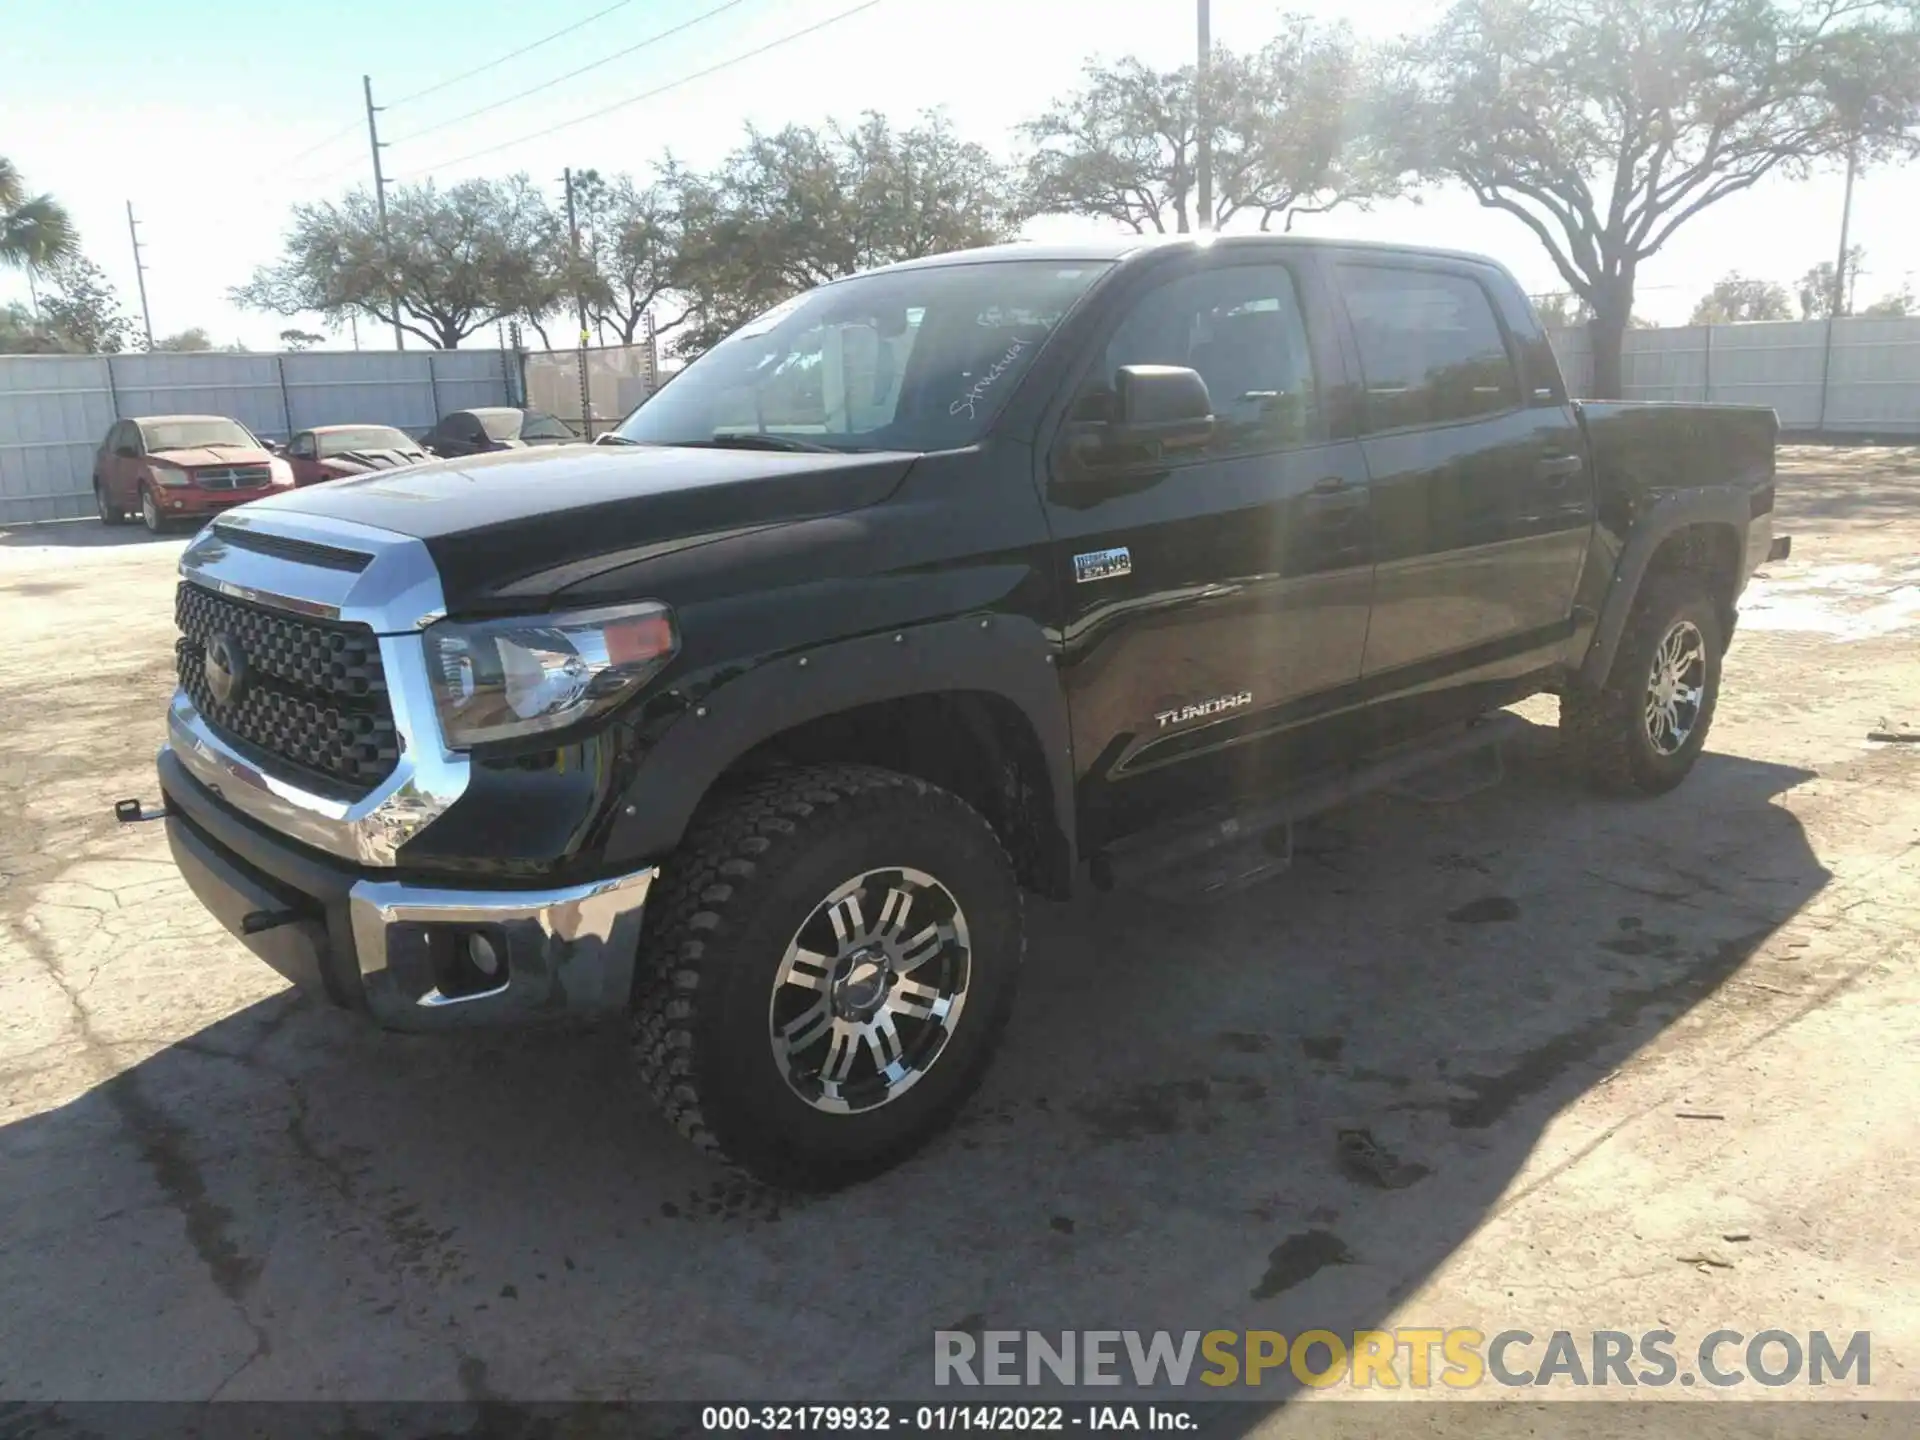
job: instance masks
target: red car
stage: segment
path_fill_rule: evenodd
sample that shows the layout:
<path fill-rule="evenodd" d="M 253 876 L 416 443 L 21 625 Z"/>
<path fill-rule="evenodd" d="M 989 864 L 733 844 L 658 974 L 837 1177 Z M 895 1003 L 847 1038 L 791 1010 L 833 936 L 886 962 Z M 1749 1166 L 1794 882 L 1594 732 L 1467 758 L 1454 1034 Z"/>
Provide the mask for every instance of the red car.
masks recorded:
<path fill-rule="evenodd" d="M 292 470 L 295 485 L 304 486 L 345 477 L 416 464 L 431 458 L 419 442 L 392 426 L 343 424 L 306 429 L 294 435 L 283 452 Z"/>
<path fill-rule="evenodd" d="M 149 531 L 158 534 L 176 521 L 202 521 L 217 512 L 293 485 L 293 470 L 236 421 L 216 416 L 165 416 L 124 419 L 111 427 L 96 456 L 93 484 L 101 522 L 115 526 L 137 511 Z"/>

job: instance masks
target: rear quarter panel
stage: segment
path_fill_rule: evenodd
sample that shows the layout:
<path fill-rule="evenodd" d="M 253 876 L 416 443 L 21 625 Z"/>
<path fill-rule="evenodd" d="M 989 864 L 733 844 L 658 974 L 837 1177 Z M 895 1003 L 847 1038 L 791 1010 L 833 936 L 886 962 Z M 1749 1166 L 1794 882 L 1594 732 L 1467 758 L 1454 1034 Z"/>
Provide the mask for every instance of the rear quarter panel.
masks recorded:
<path fill-rule="evenodd" d="M 1726 524 L 1735 530 L 1741 563 L 1734 595 L 1765 557 L 1771 543 L 1778 419 L 1768 407 L 1618 402 L 1579 402 L 1577 407 L 1589 441 L 1598 518 L 1576 603 L 1583 618 L 1571 654 L 1577 661 L 1591 638 L 1598 652 L 1623 620 L 1617 612 L 1629 604 L 1649 558 L 1668 532 L 1688 524 Z"/>

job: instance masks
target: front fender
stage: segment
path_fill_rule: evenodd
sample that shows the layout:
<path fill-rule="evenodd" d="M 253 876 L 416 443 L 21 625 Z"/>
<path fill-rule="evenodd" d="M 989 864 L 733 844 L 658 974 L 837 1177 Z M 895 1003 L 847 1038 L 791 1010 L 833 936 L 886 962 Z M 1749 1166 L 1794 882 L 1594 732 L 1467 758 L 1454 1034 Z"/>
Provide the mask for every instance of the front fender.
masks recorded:
<path fill-rule="evenodd" d="M 866 705 L 930 694 L 983 691 L 1011 702 L 1031 725 L 1043 755 L 1055 813 L 1071 856 L 1077 853 L 1070 731 L 1066 703 L 1055 662 L 1057 649 L 1039 624 L 1020 615 L 996 614 L 953 618 L 815 646 L 766 661 L 704 693 L 661 737 L 638 768 L 607 839 L 609 862 L 651 862 L 677 847 L 697 807 L 720 776 L 744 754 L 801 724 Z"/>

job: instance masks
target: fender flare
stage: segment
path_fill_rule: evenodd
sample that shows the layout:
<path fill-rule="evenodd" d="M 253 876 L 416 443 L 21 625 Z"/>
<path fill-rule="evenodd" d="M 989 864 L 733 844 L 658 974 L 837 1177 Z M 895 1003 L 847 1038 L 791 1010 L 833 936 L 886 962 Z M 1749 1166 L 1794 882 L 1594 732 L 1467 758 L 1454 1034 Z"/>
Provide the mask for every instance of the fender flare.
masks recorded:
<path fill-rule="evenodd" d="M 608 853 L 653 860 L 675 849 L 699 804 L 726 769 L 757 746 L 801 724 L 862 706 L 944 692 L 986 692 L 1014 704 L 1033 729 L 1045 767 L 1054 813 L 1069 859 L 1077 853 L 1071 736 L 1065 695 L 1055 663 L 1057 648 L 1038 624 L 1025 617 L 999 614 L 956 618 L 843 640 L 769 658 L 700 694 L 639 764 L 608 838 Z"/>
<path fill-rule="evenodd" d="M 1742 569 L 1736 584 L 1744 582 L 1746 534 L 1751 518 L 1750 490 L 1734 486 L 1707 486 L 1672 492 L 1659 497 L 1633 522 L 1612 577 L 1586 657 L 1577 674 L 1580 684 L 1594 690 L 1605 684 L 1649 566 L 1662 544 L 1679 530 L 1696 525 L 1725 525 L 1734 533 L 1736 562 Z"/>

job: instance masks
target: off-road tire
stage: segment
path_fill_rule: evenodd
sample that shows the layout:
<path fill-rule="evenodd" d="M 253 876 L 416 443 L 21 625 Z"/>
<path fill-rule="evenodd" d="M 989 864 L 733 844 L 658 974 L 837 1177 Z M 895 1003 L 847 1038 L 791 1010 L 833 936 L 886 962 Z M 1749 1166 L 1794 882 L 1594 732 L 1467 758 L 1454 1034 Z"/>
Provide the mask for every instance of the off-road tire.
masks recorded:
<path fill-rule="evenodd" d="M 126 514 L 119 506 L 111 501 L 109 493 L 103 482 L 96 475 L 93 485 L 96 501 L 96 509 L 98 517 L 104 526 L 115 527 L 125 524 Z"/>
<path fill-rule="evenodd" d="M 1717 608 L 1702 578 L 1682 571 L 1648 578 L 1629 618 L 1605 685 L 1600 690 L 1570 689 L 1560 699 L 1560 734 L 1572 763 L 1597 790 L 1616 795 L 1658 795 L 1674 788 L 1689 774 L 1703 748 L 1716 708 L 1725 640 Z M 1648 734 L 1646 716 L 1649 682 L 1657 650 L 1674 626 L 1686 620 L 1696 627 L 1704 642 L 1704 683 L 1697 717 L 1682 746 L 1670 756 L 1659 753 Z"/>
<path fill-rule="evenodd" d="M 697 815 L 649 900 L 635 989 L 631 1039 L 640 1073 L 666 1117 L 686 1139 L 771 1186 L 828 1190 L 871 1176 L 899 1162 L 948 1124 L 983 1076 L 1011 1010 L 1024 944 L 1021 892 L 1001 841 L 978 813 L 954 795 L 916 778 L 859 765 L 835 765 L 770 772 L 711 803 Z M 910 865 L 935 877 L 963 908 L 972 937 L 967 1000 L 944 1048 L 910 1089 L 872 1110 L 826 1115 L 795 1094 L 774 1056 L 769 1039 L 769 1005 L 785 950 L 812 911 L 838 885 L 873 868 Z"/>

